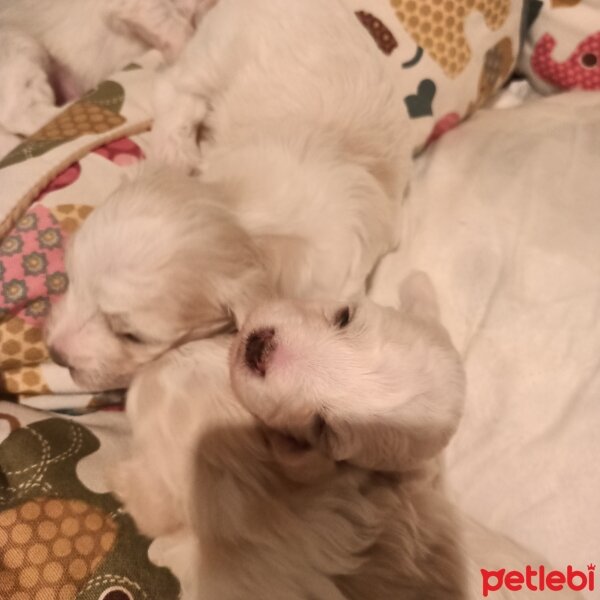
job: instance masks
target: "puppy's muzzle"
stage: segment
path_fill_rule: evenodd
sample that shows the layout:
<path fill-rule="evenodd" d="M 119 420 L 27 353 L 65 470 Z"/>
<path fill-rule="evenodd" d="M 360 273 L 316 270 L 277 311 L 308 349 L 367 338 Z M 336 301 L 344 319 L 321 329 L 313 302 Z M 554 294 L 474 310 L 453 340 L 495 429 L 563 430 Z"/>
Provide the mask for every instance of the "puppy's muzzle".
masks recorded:
<path fill-rule="evenodd" d="M 52 346 L 48 346 L 48 352 L 50 357 L 53 362 L 62 367 L 69 368 L 71 367 L 67 360 L 65 356 L 55 348 Z"/>
<path fill-rule="evenodd" d="M 275 338 L 275 330 L 272 328 L 264 328 L 253 332 L 249 335 L 246 341 L 245 352 L 245 362 L 249 369 L 262 377 L 266 375 L 269 359 L 276 347 Z"/>

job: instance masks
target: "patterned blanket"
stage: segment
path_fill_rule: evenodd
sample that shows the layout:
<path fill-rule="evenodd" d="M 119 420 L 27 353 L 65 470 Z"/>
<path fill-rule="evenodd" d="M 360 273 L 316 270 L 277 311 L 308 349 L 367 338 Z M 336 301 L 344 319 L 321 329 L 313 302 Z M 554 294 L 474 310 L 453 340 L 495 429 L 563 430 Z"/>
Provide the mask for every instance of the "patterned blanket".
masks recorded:
<path fill-rule="evenodd" d="M 52 303 L 66 290 L 67 282 L 63 262 L 64 244 L 89 213 L 124 180 L 135 175 L 138 163 L 144 159 L 145 135 L 152 121 L 152 87 L 155 70 L 160 61 L 158 52 L 150 52 L 137 64 L 131 65 L 58 113 L 55 118 L 0 161 L 0 391 L 17 397 L 23 404 L 51 410 L 64 409 L 84 411 L 120 401 L 114 394 L 92 395 L 80 392 L 66 370 L 50 362 L 43 341 L 43 324 Z M 366 36 L 381 52 L 381 59 L 397 72 L 403 89 L 406 115 L 414 132 L 415 150 L 431 142 L 482 105 L 499 89 L 514 68 L 520 42 L 523 5 L 519 0 L 433 2 L 418 3 L 402 0 L 381 3 L 364 0 L 346 0 L 356 19 L 356 36 Z"/>
<path fill-rule="evenodd" d="M 125 178 L 132 177 L 145 156 L 143 146 L 152 113 L 148 104 L 156 56 L 151 54 L 145 61 L 145 68 L 133 65 L 57 114 L 56 118 L 0 161 L 0 324 L 0 390 L 19 398 L 22 403 L 50 410 L 67 409 L 81 411 L 121 401 L 115 394 L 90 395 L 79 391 L 66 370 L 50 362 L 43 340 L 43 325 L 51 306 L 66 289 L 67 281 L 63 262 L 64 250 L 70 236 L 97 205 L 101 203 Z"/>
<path fill-rule="evenodd" d="M 127 452 L 128 430 L 120 394 L 89 394 L 77 389 L 67 371 L 49 362 L 43 339 L 43 324 L 50 307 L 68 286 L 63 263 L 64 246 L 77 227 L 123 180 L 134 176 L 144 156 L 152 115 L 150 100 L 154 72 L 160 61 L 158 53 L 151 53 L 57 113 L 56 118 L 0 161 L 0 393 L 12 401 L 0 401 L 0 599 L 5 600 L 174 600 L 179 597 L 179 584 L 171 571 L 157 565 L 166 563 L 158 547 L 139 533 L 108 491 L 103 478 L 106 465 L 114 464 Z M 597 20 L 600 13 L 590 0 L 539 2 L 535 0 L 451 0 L 392 0 L 380 3 L 348 0 L 357 18 L 357 34 L 368 35 L 396 69 L 406 87 L 405 108 L 421 145 L 438 137 L 491 98 L 510 74 L 518 53 L 522 9 L 531 8 L 528 23 L 536 22 L 528 38 L 529 52 L 524 55 L 537 76 L 555 87 L 597 87 Z M 571 15 L 591 30 L 560 42 L 564 63 L 555 63 L 549 55 L 550 22 L 568 23 Z"/>
<path fill-rule="evenodd" d="M 6 402 L 0 402 L 0 597 L 4 600 L 173 600 L 179 597 L 179 584 L 170 571 L 151 562 L 148 553 L 151 541 L 138 533 L 131 519 L 106 490 L 103 473 L 106 464 L 113 464 L 123 454 L 127 437 L 126 422 L 122 413 L 99 412 L 77 421 L 61 418 Z"/>
<path fill-rule="evenodd" d="M 43 324 L 52 305 L 68 286 L 63 260 L 65 244 L 88 215 L 124 180 L 134 177 L 144 158 L 152 115 L 151 102 L 154 74 L 161 58 L 153 51 L 136 64 L 130 66 L 73 103 L 57 111 L 55 118 L 0 162 L 0 394 L 11 401 L 0 401 L 0 598 L 8 600 L 173 600 L 179 596 L 179 585 L 173 574 L 162 566 L 164 555 L 140 535 L 104 485 L 104 469 L 126 453 L 128 430 L 119 393 L 89 394 L 78 389 L 66 370 L 50 362 L 43 340 Z M 347 0 L 356 17 L 357 35 L 368 36 L 394 68 L 406 89 L 405 108 L 420 149 L 484 104 L 510 75 L 518 53 L 523 3 L 519 0 L 456 0 L 452 2 L 397 0 L 374 2 Z"/>
<path fill-rule="evenodd" d="M 104 484 L 105 469 L 123 456 L 129 436 L 120 393 L 90 394 L 79 391 L 66 370 L 50 362 L 43 340 L 43 324 L 51 306 L 66 289 L 67 281 L 63 262 L 65 243 L 81 223 L 125 178 L 132 177 L 145 156 L 144 145 L 151 122 L 150 92 L 158 55 L 151 52 L 139 65 L 132 65 L 60 112 L 50 123 L 0 161 L 0 393 L 13 401 L 0 401 L 0 599 L 10 600 L 174 600 L 179 597 L 179 583 L 171 571 L 149 560 L 150 540 L 138 534 L 130 517 L 123 512 Z M 77 420 L 56 414 L 83 415 Z"/>

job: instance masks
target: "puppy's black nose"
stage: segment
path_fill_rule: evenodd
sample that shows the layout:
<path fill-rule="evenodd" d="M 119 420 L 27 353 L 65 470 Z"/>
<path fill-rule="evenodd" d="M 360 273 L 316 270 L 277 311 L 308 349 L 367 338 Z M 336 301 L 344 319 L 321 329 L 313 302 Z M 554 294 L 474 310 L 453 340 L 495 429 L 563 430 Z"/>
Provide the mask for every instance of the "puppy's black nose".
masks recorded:
<path fill-rule="evenodd" d="M 269 358 L 276 346 L 274 339 L 275 334 L 275 330 L 271 328 L 265 328 L 252 332 L 247 338 L 245 350 L 245 362 L 249 368 L 261 376 L 265 376 Z"/>
<path fill-rule="evenodd" d="M 53 362 L 62 367 L 71 368 L 65 356 L 52 346 L 49 346 L 48 349 L 49 355 Z"/>

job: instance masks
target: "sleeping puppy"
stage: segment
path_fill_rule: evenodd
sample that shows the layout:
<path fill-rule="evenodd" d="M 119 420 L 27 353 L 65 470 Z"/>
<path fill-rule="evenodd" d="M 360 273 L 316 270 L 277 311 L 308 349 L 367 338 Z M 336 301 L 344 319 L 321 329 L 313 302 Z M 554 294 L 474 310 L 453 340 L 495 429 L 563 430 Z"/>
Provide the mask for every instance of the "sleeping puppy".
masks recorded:
<path fill-rule="evenodd" d="M 201 437 L 196 461 L 195 528 L 201 556 L 198 597 L 239 598 L 395 599 L 464 598 L 464 560 L 458 548 L 454 513 L 442 495 L 431 483 L 437 475 L 434 461 L 454 433 L 462 411 L 464 379 L 460 361 L 438 319 L 434 296 L 425 276 L 415 276 L 403 285 L 403 310 L 383 309 L 367 301 L 348 306 L 284 302 L 266 304 L 251 314 L 231 350 L 230 361 L 234 394 L 257 423 L 243 427 L 219 423 Z M 229 492 L 219 481 L 233 484 L 232 502 L 225 502 Z"/>
<path fill-rule="evenodd" d="M 52 358 L 59 364 L 69 367 L 74 381 L 82 387 L 99 390 L 126 387 L 136 369 L 170 349 L 192 339 L 204 338 L 231 329 L 231 311 L 241 314 L 252 299 L 267 297 L 269 286 L 259 247 L 239 225 L 234 215 L 216 200 L 199 204 L 198 197 L 209 188 L 193 179 L 175 176 L 157 169 L 151 177 L 138 180 L 121 190 L 91 214 L 72 240 L 66 252 L 66 268 L 70 283 L 65 296 L 54 306 L 46 327 L 46 339 Z"/>
<path fill-rule="evenodd" d="M 120 189 L 104 204 L 94 211 L 75 235 L 66 253 L 66 269 L 71 283 L 66 294 L 54 308 L 47 324 L 47 343 L 54 361 L 70 368 L 74 381 L 84 388 L 99 390 L 126 386 L 138 368 L 173 347 L 229 329 L 243 320 L 254 305 L 276 294 L 294 297 L 348 297 L 364 288 L 366 276 L 378 258 L 389 247 L 385 242 L 387 212 L 359 195 L 363 189 L 352 190 L 353 181 L 324 181 L 308 203 L 295 198 L 284 199 L 273 194 L 269 182 L 251 189 L 235 182 L 205 183 L 168 170 L 159 168 Z"/>
<path fill-rule="evenodd" d="M 157 82 L 155 98 L 156 117 L 153 132 L 155 153 L 164 161 L 194 171 L 234 175 L 236 163 L 253 164 L 261 176 L 272 178 L 278 185 L 280 194 L 294 194 L 294 185 L 286 186 L 286 176 L 305 181 L 304 186 L 320 187 L 321 179 L 315 177 L 325 166 L 337 177 L 356 177 L 360 169 L 365 186 L 377 185 L 383 193 L 395 197 L 402 192 L 406 181 L 411 144 L 405 100 L 399 76 L 358 18 L 348 0 L 334 0 L 325 3 L 315 0 L 291 4 L 286 0 L 220 0 L 199 25 L 193 37 L 173 65 L 162 73 Z M 199 127 L 213 134 L 202 148 L 197 144 Z M 242 167 L 239 178 L 249 178 Z"/>
<path fill-rule="evenodd" d="M 439 484 L 437 458 L 459 424 L 464 394 L 464 376 L 459 358 L 438 319 L 436 301 L 424 275 L 413 275 L 403 284 L 401 311 L 379 307 L 366 300 L 352 305 L 282 301 L 267 304 L 253 312 L 234 342 L 227 337 L 191 342 L 143 369 L 129 391 L 127 411 L 133 428 L 132 456 L 112 473 L 112 486 L 143 533 L 156 538 L 177 557 L 170 566 L 182 582 L 184 599 L 230 600 L 275 598 L 283 600 L 398 600 L 480 598 L 479 568 L 518 567 L 535 558 L 510 542 L 455 514 Z"/>
<path fill-rule="evenodd" d="M 223 0 L 207 13 L 190 48 L 160 82 L 155 141 L 177 168 L 148 168 L 146 173 L 117 191 L 105 205 L 98 207 L 76 235 L 66 263 L 71 287 L 64 302 L 55 308 L 48 329 L 48 342 L 57 361 L 71 367 L 76 383 L 93 390 L 126 385 L 135 370 L 167 349 L 243 321 L 249 309 L 269 296 L 345 299 L 364 292 L 365 281 L 381 256 L 393 248 L 395 212 L 407 180 L 411 145 L 403 100 L 383 55 L 355 16 L 341 1 L 308 0 L 291 4 L 286 0 L 257 0 L 251 3 Z M 180 168 L 201 165 L 194 133 L 200 115 L 211 132 L 202 150 L 203 173 L 199 180 L 186 179 Z M 194 147 L 188 156 L 186 143 L 191 141 Z M 217 79 L 204 82 L 210 73 Z"/>
<path fill-rule="evenodd" d="M 56 114 L 55 104 L 72 99 L 92 88 L 104 78 L 138 57 L 150 48 L 158 48 L 169 58 L 174 59 L 193 32 L 192 24 L 215 0 L 76 0 L 3 0 L 0 4 L 0 135 L 0 150 L 8 151 L 18 140 L 17 135 L 30 135 Z"/>
<path fill-rule="evenodd" d="M 438 320 L 428 281 L 416 276 L 403 287 L 403 311 L 381 308 L 366 300 L 352 305 L 283 301 L 268 303 L 253 313 L 234 342 L 224 337 L 187 344 L 148 366 L 137 376 L 128 394 L 127 412 L 133 429 L 133 455 L 112 477 L 114 489 L 145 535 L 160 536 L 192 528 L 198 541 L 199 563 L 188 576 L 198 588 L 189 598 L 391 598 L 462 598 L 462 557 L 457 551 L 454 517 L 443 496 L 431 487 L 429 464 L 447 443 L 459 422 L 464 392 L 462 364 Z"/>

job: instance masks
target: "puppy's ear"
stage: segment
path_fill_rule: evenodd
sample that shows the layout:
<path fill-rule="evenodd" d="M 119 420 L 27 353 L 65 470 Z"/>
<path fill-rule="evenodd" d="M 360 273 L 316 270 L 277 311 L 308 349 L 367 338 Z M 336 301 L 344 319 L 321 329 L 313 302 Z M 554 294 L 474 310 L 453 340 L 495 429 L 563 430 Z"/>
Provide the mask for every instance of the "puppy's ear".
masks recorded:
<path fill-rule="evenodd" d="M 322 450 L 336 462 L 345 461 L 364 469 L 388 472 L 399 472 L 411 469 L 438 455 L 449 442 L 455 431 L 460 416 L 458 413 L 428 424 L 425 418 L 423 423 L 410 422 L 410 417 L 404 422 L 394 422 L 395 416 L 390 414 L 391 423 L 384 418 L 373 419 L 369 422 L 357 421 L 346 421 L 336 423 L 326 431 L 322 441 Z"/>
<path fill-rule="evenodd" d="M 413 271 L 401 282 L 399 290 L 400 310 L 406 313 L 427 321 L 434 321 L 438 322 L 440 319 L 440 311 L 436 292 L 430 279 L 423 271 Z"/>

